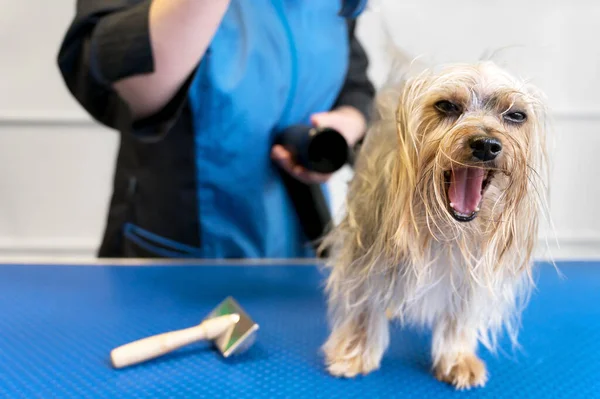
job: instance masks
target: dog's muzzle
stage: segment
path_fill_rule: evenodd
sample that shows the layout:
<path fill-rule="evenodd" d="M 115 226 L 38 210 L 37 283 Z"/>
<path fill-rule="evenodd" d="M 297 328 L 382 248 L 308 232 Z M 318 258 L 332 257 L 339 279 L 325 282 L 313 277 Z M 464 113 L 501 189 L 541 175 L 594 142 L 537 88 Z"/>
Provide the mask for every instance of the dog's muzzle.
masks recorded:
<path fill-rule="evenodd" d="M 502 143 L 498 139 L 485 135 L 477 135 L 468 140 L 468 160 L 461 164 L 453 167 L 444 174 L 446 189 L 448 210 L 455 220 L 462 222 L 468 222 L 475 219 L 480 209 L 485 191 L 494 175 L 492 168 L 494 160 L 502 153 Z"/>

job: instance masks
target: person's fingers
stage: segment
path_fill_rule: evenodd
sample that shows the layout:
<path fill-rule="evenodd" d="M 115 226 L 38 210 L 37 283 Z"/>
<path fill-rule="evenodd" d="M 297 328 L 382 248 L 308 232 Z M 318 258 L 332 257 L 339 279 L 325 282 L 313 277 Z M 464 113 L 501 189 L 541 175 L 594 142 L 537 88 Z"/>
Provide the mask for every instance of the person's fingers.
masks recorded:
<path fill-rule="evenodd" d="M 318 128 L 329 128 L 337 130 L 346 139 L 347 131 L 352 130 L 352 126 L 348 124 L 347 118 L 345 118 L 345 115 L 339 113 L 335 112 L 329 112 L 313 114 L 311 117 L 311 121 L 312 125 Z"/>
<path fill-rule="evenodd" d="M 279 165 L 283 169 L 289 174 L 297 178 L 301 178 L 306 172 L 306 171 L 302 166 L 295 163 L 290 152 L 283 147 L 279 145 L 275 145 L 272 149 L 272 157 Z"/>
<path fill-rule="evenodd" d="M 310 171 L 303 168 L 301 170 L 297 170 L 295 176 L 300 180 L 306 183 L 314 184 L 317 183 L 326 183 L 330 179 L 331 175 L 329 174 L 324 174 Z"/>
<path fill-rule="evenodd" d="M 323 112 L 319 113 L 316 113 L 311 115 L 310 119 L 313 126 L 320 127 L 326 125 L 329 118 L 330 114 L 329 112 Z"/>
<path fill-rule="evenodd" d="M 279 166 L 292 176 L 306 184 L 320 183 L 324 183 L 330 178 L 330 174 L 323 174 L 310 171 L 305 168 L 301 165 L 295 163 L 290 152 L 280 145 L 276 145 L 272 148 L 271 157 L 277 162 Z"/>
<path fill-rule="evenodd" d="M 291 153 L 281 146 L 277 145 L 272 148 L 271 156 L 278 164 L 278 165 L 288 173 L 294 175 L 294 164 L 292 158 Z"/>
<path fill-rule="evenodd" d="M 360 111 L 350 106 L 342 106 L 332 111 L 317 113 L 311 115 L 311 122 L 313 126 L 320 127 L 328 127 L 337 130 L 347 141 L 350 146 L 354 145 L 362 136 L 366 128 L 366 121 Z"/>
<path fill-rule="evenodd" d="M 271 155 L 273 159 L 282 159 L 286 157 L 291 157 L 291 154 L 281 145 L 277 144 L 272 147 L 271 151 Z"/>

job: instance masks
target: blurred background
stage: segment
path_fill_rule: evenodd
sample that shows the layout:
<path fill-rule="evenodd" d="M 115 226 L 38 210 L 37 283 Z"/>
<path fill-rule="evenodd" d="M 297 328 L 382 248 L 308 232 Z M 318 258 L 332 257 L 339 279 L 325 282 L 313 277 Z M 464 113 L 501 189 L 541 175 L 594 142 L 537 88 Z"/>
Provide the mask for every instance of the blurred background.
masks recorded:
<path fill-rule="evenodd" d="M 554 235 L 545 224 L 540 235 L 543 246 L 547 237 L 554 257 L 576 259 L 600 256 L 600 218 L 597 152 L 600 148 L 600 46 L 596 43 L 600 33 L 600 3 L 588 0 L 554 2 L 537 0 L 492 2 L 469 0 L 450 2 L 438 0 L 378 0 L 359 19 L 359 35 L 371 59 L 370 75 L 378 86 L 386 79 L 390 60 L 386 29 L 397 47 L 407 57 L 423 56 L 433 62 L 473 61 L 492 51 L 508 47 L 498 59 L 511 71 L 529 78 L 546 93 L 551 107 L 553 148 L 550 203 Z M 103 231 L 119 134 L 94 123 L 72 99 L 60 78 L 56 64 L 58 47 L 74 13 L 75 1 L 0 0 L 0 147 L 0 257 L 42 257 L 93 258 Z M 334 211 L 339 214 L 351 170 L 342 169 L 331 182 Z"/>

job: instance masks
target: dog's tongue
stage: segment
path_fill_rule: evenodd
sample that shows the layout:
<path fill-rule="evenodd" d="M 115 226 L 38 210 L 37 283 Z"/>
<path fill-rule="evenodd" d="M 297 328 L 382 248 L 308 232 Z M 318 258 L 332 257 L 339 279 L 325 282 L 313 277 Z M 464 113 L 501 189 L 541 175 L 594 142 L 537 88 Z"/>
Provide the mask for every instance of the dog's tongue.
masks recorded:
<path fill-rule="evenodd" d="M 480 168 L 475 168 L 466 167 L 452 170 L 450 186 L 448 192 L 449 199 L 454 209 L 462 214 L 469 215 L 473 213 L 478 206 L 482 197 L 481 193 L 484 176 L 484 170 Z"/>

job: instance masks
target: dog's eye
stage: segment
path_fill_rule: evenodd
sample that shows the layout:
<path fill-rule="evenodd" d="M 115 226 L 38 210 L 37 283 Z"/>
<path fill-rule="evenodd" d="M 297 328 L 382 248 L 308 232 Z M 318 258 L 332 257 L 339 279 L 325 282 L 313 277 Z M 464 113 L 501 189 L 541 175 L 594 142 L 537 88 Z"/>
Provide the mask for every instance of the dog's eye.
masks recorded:
<path fill-rule="evenodd" d="M 513 112 L 505 114 L 503 115 L 504 119 L 510 122 L 516 123 L 520 123 L 524 122 L 527 118 L 527 116 L 524 112 L 516 111 L 518 112 Z"/>
<path fill-rule="evenodd" d="M 461 111 L 460 107 L 453 103 L 447 100 L 443 100 L 436 102 L 434 105 L 437 110 L 445 114 L 452 115 L 460 115 Z"/>

